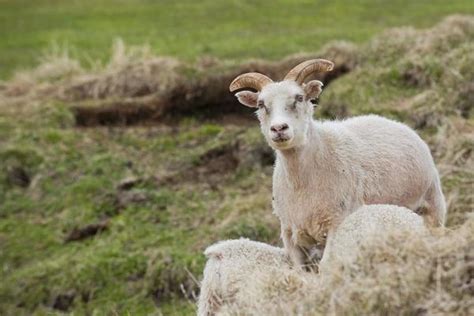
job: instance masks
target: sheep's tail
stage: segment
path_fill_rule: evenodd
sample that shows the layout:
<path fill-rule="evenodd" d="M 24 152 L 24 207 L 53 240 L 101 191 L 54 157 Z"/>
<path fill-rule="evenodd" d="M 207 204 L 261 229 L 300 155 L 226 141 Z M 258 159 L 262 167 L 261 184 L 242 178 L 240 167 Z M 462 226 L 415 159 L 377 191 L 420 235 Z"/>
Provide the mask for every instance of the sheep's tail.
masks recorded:
<path fill-rule="evenodd" d="M 425 196 L 426 207 L 425 214 L 423 214 L 429 225 L 434 226 L 444 226 L 445 224 L 447 211 L 446 206 L 445 198 L 441 188 L 441 184 L 438 176 L 433 182 L 427 192 Z"/>

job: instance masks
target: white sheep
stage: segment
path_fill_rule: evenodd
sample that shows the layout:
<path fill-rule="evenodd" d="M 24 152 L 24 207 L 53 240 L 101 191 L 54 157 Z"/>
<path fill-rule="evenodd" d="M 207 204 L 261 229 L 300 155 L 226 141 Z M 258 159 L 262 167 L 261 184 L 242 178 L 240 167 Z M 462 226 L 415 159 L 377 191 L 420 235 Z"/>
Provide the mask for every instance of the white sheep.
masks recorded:
<path fill-rule="evenodd" d="M 277 153 L 273 177 L 273 208 L 281 223 L 281 235 L 285 247 L 294 262 L 299 265 L 305 265 L 308 250 L 316 245 L 322 252 L 328 234 L 335 229 L 342 219 L 362 205 L 371 204 L 392 204 L 406 207 L 412 210 L 423 210 L 425 219 L 432 225 L 444 225 L 446 208 L 438 173 L 428 147 L 420 137 L 406 125 L 375 115 L 360 116 L 341 121 L 322 122 L 313 120 L 313 107 L 311 101 L 318 98 L 322 90 L 322 83 L 316 79 L 304 84 L 304 80 L 312 73 L 332 70 L 333 62 L 317 59 L 301 63 L 290 71 L 283 81 L 275 82 L 260 73 L 247 73 L 236 78 L 230 85 L 230 91 L 252 88 L 258 92 L 242 91 L 235 94 L 243 105 L 256 108 L 262 132 L 269 144 Z"/>
<path fill-rule="evenodd" d="M 241 295 L 245 295 L 246 284 L 250 282 L 256 282 L 254 277 L 264 268 L 290 268 L 290 260 L 284 249 L 271 246 L 267 244 L 242 238 L 238 240 L 228 240 L 219 242 L 207 248 L 204 253 L 208 259 L 204 270 L 198 302 L 198 315 L 202 316 L 215 314 L 223 304 L 229 304 L 239 299 Z"/>
<path fill-rule="evenodd" d="M 333 233 L 329 236 L 323 256 L 319 264 L 319 270 L 321 274 L 329 273 L 337 265 L 347 266 L 356 263 L 361 247 L 370 247 L 371 243 L 379 241 L 390 234 L 395 233 L 399 236 L 407 235 L 415 233 L 420 234 L 426 233 L 427 229 L 421 216 L 406 208 L 393 205 L 375 205 L 363 206 L 344 218 L 342 222 Z"/>
<path fill-rule="evenodd" d="M 284 249 L 246 239 L 222 241 L 207 248 L 205 254 L 208 259 L 204 272 L 198 304 L 198 316 L 213 315 L 223 310 L 234 309 L 240 306 L 259 306 L 259 300 L 265 299 L 261 293 L 265 288 L 272 285 L 267 283 L 270 278 L 279 283 L 286 283 L 288 275 L 294 276 L 293 280 L 302 280 L 293 284 L 294 286 L 309 287 L 319 286 L 330 278 L 338 275 L 338 268 L 342 266 L 348 267 L 357 265 L 361 249 L 370 247 L 395 233 L 397 237 L 408 236 L 412 238 L 428 232 L 421 217 L 409 209 L 392 205 L 369 205 L 360 208 L 347 216 L 329 238 L 324 255 L 319 264 L 319 274 L 303 272 L 299 270 L 293 271 L 291 262 Z M 261 296 L 253 297 L 256 293 Z"/>

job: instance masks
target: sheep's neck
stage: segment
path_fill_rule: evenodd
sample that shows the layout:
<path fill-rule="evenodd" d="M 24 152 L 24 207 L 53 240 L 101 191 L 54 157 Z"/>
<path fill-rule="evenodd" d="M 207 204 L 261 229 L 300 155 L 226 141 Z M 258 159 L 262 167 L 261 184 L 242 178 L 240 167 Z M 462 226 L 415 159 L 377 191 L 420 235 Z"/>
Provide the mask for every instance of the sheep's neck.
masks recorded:
<path fill-rule="evenodd" d="M 321 160 L 324 150 L 320 135 L 316 124 L 312 123 L 308 128 L 306 137 L 306 143 L 304 145 L 286 150 L 277 151 L 277 154 L 280 158 L 284 171 L 289 182 L 296 189 L 301 188 L 306 186 L 317 171 L 317 166 Z"/>

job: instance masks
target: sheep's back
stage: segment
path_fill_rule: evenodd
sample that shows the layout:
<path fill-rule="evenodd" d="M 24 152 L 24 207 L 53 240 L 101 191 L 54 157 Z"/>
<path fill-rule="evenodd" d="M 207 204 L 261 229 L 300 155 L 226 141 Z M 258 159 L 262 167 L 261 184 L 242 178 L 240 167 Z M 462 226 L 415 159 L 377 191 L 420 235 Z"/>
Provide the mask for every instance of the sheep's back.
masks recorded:
<path fill-rule="evenodd" d="M 395 233 L 402 238 L 405 236 L 412 236 L 414 232 L 425 233 L 427 230 L 421 216 L 406 208 L 393 205 L 366 205 L 361 207 L 346 217 L 337 228 L 337 229 L 330 234 L 326 248 L 321 261 L 321 271 L 334 268 L 334 264 L 343 265 L 348 265 L 356 261 L 361 249 L 365 247 L 369 247 L 372 242 L 388 236 Z"/>
<path fill-rule="evenodd" d="M 400 205 L 410 208 L 416 208 L 429 187 L 438 176 L 436 168 L 428 146 L 413 130 L 404 124 L 375 115 L 366 115 L 327 125 L 334 133 L 342 134 L 349 141 L 345 143 L 341 141 L 338 150 L 339 154 L 352 160 L 354 168 L 360 167 L 364 178 L 363 184 L 364 188 L 364 204 L 393 204 Z"/>

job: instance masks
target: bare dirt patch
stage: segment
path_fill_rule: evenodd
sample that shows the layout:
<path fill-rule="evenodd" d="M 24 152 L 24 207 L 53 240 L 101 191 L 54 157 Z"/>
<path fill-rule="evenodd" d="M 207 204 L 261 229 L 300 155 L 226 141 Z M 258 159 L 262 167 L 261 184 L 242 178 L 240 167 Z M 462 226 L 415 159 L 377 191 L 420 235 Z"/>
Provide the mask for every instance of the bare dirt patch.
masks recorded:
<path fill-rule="evenodd" d="M 83 227 L 78 228 L 74 228 L 67 236 L 65 239 L 66 242 L 78 241 L 86 239 L 96 235 L 97 234 L 102 232 L 109 228 L 109 221 L 107 220 L 103 220 L 103 221 L 96 223 L 90 224 Z"/>

